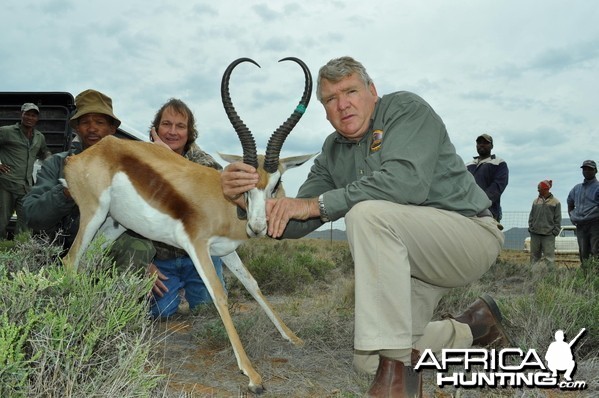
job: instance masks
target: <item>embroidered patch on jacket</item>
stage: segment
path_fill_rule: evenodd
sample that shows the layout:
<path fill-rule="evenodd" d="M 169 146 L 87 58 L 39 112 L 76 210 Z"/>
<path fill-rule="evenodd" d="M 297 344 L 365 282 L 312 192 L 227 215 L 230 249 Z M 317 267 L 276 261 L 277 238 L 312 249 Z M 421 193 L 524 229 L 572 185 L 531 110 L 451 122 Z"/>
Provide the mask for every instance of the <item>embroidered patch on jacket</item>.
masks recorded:
<path fill-rule="evenodd" d="M 381 146 L 382 146 L 383 132 L 382 130 L 374 130 L 372 134 L 372 143 L 370 148 L 371 152 L 376 152 L 376 151 L 380 150 Z"/>

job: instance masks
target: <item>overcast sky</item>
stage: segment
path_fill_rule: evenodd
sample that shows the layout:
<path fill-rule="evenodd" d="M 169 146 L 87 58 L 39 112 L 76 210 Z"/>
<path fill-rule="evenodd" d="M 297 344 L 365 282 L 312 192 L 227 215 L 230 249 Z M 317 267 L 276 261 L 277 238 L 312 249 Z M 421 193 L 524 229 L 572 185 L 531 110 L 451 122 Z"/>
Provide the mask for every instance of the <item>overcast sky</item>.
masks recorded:
<path fill-rule="evenodd" d="M 584 159 L 599 159 L 599 1 L 540 1 L 419 1 L 389 0 L 364 1 L 280 0 L 161 1 L 123 0 L 83 1 L 55 0 L 3 0 L 0 33 L 0 91 L 67 91 L 74 95 L 90 87 L 104 92 L 113 98 L 115 113 L 124 123 L 145 133 L 159 106 L 173 96 L 188 103 L 196 116 L 200 133 L 198 144 L 208 152 L 238 153 L 242 150 L 223 110 L 220 95 L 221 74 L 230 62 L 240 57 L 250 57 L 261 65 L 242 64 L 232 73 L 231 92 L 237 111 L 256 137 L 259 150 L 263 150 L 270 134 L 290 115 L 300 99 L 304 78 L 298 65 L 277 60 L 291 55 L 303 59 L 316 77 L 318 69 L 330 59 L 350 54 L 364 64 L 381 94 L 401 90 L 413 91 L 429 102 L 444 121 L 459 155 L 467 162 L 475 155 L 475 138 L 483 132 L 494 136 L 494 153 L 508 161 L 511 180 L 502 200 L 504 211 L 529 211 L 539 180 L 553 179 L 553 192 L 564 204 L 569 190 L 582 180 L 580 165 Z M 281 156 L 318 152 L 325 136 L 332 131 L 314 95 L 307 112 L 285 143 Z M 308 172 L 309 165 L 288 173 L 285 179 L 288 194 L 293 196 Z"/>

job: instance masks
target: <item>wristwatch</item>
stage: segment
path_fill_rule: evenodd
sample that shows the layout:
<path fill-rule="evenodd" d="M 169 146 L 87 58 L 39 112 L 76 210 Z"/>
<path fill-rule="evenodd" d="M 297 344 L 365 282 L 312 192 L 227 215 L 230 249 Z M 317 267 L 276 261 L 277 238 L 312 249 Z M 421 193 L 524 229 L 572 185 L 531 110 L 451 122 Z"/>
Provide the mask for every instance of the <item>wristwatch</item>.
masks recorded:
<path fill-rule="evenodd" d="M 324 207 L 323 195 L 321 194 L 318 198 L 318 200 L 320 216 L 321 221 L 325 223 L 330 221 L 325 206 Z"/>

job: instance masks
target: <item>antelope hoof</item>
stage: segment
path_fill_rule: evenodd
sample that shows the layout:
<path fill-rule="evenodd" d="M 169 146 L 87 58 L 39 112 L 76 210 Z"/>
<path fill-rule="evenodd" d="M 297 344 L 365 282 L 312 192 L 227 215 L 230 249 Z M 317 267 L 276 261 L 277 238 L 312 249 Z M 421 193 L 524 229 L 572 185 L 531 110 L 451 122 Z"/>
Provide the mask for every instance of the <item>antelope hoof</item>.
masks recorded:
<path fill-rule="evenodd" d="M 302 339 L 296 336 L 294 337 L 296 338 L 292 338 L 291 341 L 295 346 L 300 347 L 304 346 L 305 343 L 304 342 Z"/>
<path fill-rule="evenodd" d="M 250 383 L 249 387 L 248 387 L 250 391 L 251 392 L 255 394 L 262 394 L 266 391 L 262 384 L 256 385 L 254 385 Z"/>

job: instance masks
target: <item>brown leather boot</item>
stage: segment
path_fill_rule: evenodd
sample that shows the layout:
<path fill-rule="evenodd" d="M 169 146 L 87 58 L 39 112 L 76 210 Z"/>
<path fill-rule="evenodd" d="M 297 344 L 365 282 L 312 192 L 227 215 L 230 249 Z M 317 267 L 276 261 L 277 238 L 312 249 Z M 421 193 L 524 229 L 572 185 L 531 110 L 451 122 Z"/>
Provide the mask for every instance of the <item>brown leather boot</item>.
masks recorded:
<path fill-rule="evenodd" d="M 403 362 L 394 360 L 383 356 L 380 356 L 379 365 L 374 379 L 366 395 L 367 397 L 378 398 L 422 398 L 422 373 L 414 371 L 413 366 L 404 366 Z M 412 365 L 418 360 L 419 354 L 417 350 L 412 350 Z"/>
<path fill-rule="evenodd" d="M 461 314 L 455 317 L 449 316 L 459 322 L 467 324 L 470 328 L 473 336 L 473 345 L 480 346 L 515 346 L 501 324 L 502 320 L 502 316 L 499 308 L 491 296 L 485 294 L 481 296 Z"/>

